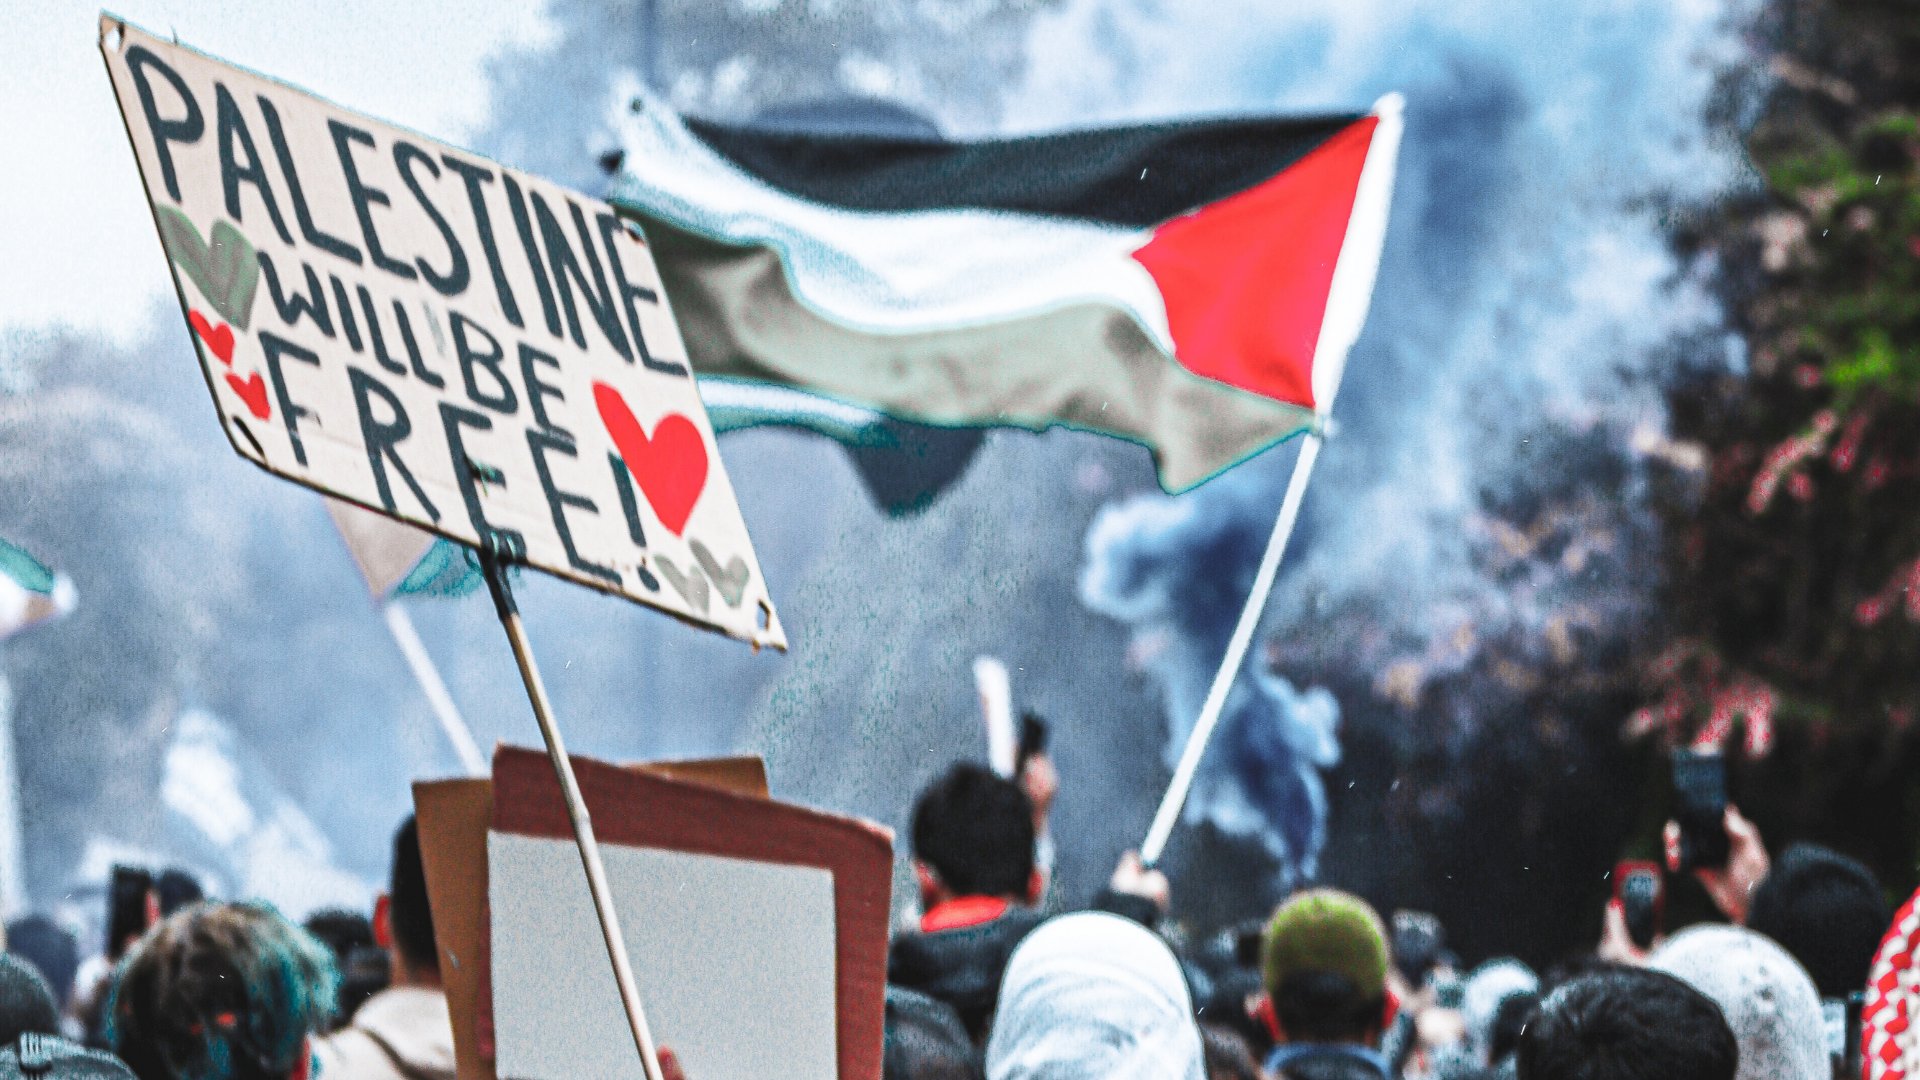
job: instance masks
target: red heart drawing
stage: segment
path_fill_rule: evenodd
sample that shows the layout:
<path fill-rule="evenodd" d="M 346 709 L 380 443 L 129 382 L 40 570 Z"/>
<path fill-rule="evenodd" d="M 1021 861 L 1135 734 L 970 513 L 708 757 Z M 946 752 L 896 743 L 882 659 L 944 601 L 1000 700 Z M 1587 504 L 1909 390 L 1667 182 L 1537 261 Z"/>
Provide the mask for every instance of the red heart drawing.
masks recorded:
<path fill-rule="evenodd" d="M 705 484 L 709 468 L 705 447 L 699 429 L 684 414 L 665 415 L 649 438 L 618 391 L 605 383 L 594 382 L 593 389 L 596 406 L 607 431 L 645 498 L 654 510 L 662 525 L 677 537 L 681 535 Z"/>
<path fill-rule="evenodd" d="M 189 321 L 194 331 L 209 347 L 222 363 L 231 366 L 235 340 L 232 327 L 223 322 L 214 327 L 198 310 L 189 310 Z"/>
<path fill-rule="evenodd" d="M 257 371 L 244 380 L 231 372 L 226 375 L 226 382 L 243 401 L 255 418 L 263 421 L 268 420 L 271 414 L 265 381 Z"/>

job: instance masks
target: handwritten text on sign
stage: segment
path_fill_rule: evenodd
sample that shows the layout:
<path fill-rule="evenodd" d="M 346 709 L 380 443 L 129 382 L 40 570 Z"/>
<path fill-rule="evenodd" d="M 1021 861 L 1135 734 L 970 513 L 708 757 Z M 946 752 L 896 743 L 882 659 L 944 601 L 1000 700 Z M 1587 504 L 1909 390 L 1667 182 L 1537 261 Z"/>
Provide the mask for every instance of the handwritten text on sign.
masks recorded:
<path fill-rule="evenodd" d="M 273 472 L 470 544 L 504 545 L 530 564 L 755 643 L 785 645 L 646 243 L 602 202 L 392 127 L 105 18 L 101 43 L 208 383 L 235 450 Z"/>

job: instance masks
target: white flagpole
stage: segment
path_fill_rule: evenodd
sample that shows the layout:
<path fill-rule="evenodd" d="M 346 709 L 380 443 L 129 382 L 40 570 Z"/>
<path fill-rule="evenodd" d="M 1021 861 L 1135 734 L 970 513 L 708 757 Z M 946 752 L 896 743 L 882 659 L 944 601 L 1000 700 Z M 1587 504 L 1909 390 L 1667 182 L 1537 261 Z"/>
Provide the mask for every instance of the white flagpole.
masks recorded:
<path fill-rule="evenodd" d="M 445 735 L 469 776 L 483 776 L 489 772 L 487 763 L 415 628 L 403 604 L 392 599 L 380 603 L 386 625 L 430 704 Z"/>
<path fill-rule="evenodd" d="M 1158 861 L 1177 821 L 1196 773 L 1257 628 L 1294 526 L 1323 439 L 1318 431 L 1305 435 L 1279 514 L 1228 647 L 1143 844 L 1140 857 L 1149 867 Z"/>
<path fill-rule="evenodd" d="M 1399 94 L 1389 94 L 1377 101 L 1372 114 L 1378 122 L 1358 182 L 1346 237 L 1338 257 L 1312 365 L 1311 379 L 1316 412 L 1314 428 L 1305 436 L 1281 509 L 1235 631 L 1140 851 L 1143 863 L 1153 866 L 1163 853 L 1253 637 L 1297 518 L 1350 350 L 1362 330 L 1379 264 L 1402 131 L 1404 102 Z"/>

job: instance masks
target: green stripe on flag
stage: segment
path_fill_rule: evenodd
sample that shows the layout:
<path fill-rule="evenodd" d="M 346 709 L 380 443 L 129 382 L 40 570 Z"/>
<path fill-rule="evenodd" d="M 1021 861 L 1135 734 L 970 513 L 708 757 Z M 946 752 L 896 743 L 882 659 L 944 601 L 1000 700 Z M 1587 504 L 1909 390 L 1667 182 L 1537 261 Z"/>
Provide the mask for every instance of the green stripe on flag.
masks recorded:
<path fill-rule="evenodd" d="M 469 548 L 443 538 L 437 539 L 403 580 L 391 590 L 391 596 L 410 596 L 461 597 L 475 592 L 483 581 L 476 562 L 469 557 Z"/>
<path fill-rule="evenodd" d="M 0 538 L 0 572 L 27 591 L 44 596 L 53 596 L 58 582 L 58 575 L 18 546 Z"/>

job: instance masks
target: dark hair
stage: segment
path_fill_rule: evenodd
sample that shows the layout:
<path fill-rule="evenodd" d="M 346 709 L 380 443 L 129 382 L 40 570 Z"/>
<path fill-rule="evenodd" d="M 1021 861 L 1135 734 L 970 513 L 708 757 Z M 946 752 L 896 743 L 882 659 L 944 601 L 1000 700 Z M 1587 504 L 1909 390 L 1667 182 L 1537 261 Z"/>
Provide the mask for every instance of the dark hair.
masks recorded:
<path fill-rule="evenodd" d="M 890 984 L 885 989 L 883 1080 L 981 1080 L 984 1075 L 982 1061 L 957 1013 L 950 1005 L 921 993 Z"/>
<path fill-rule="evenodd" d="M 316 940 L 262 904 L 204 904 L 187 908 L 161 923 L 132 950 L 116 975 L 108 1008 L 110 1048 L 143 1080 L 283 1080 L 300 1065 L 308 1037 L 324 1030 L 333 1011 L 337 976 L 330 956 Z"/>
<path fill-rule="evenodd" d="M 161 917 L 169 916 L 188 905 L 205 900 L 205 893 L 199 881 L 189 873 L 177 868 L 169 868 L 156 877 L 152 883 Z"/>
<path fill-rule="evenodd" d="M 1386 1003 L 1384 994 L 1364 995 L 1350 978 L 1337 972 L 1318 970 L 1301 970 L 1288 973 L 1271 996 L 1274 1013 L 1288 1042 L 1301 1043 L 1363 1043 L 1383 1027 Z"/>
<path fill-rule="evenodd" d="M 1233 1080 L 1259 1080 L 1262 1075 L 1247 1040 L 1236 1030 L 1202 1022 L 1199 1029 L 1202 1044 L 1204 1071 L 1207 1078 L 1227 1077 Z"/>
<path fill-rule="evenodd" d="M 1035 837 L 1031 801 L 1016 784 L 975 763 L 957 763 L 921 793 L 914 809 L 911 828 L 913 855 L 930 867 L 946 887 L 959 895 L 1026 896 L 1033 872 Z"/>
<path fill-rule="evenodd" d="M 1840 998 L 1865 988 L 1874 956 L 1892 915 L 1879 881 L 1866 866 L 1831 849 L 1811 844 L 1797 844 L 1785 850 L 1752 896 L 1747 927 L 1776 941 L 1807 969 L 1821 997 Z"/>
<path fill-rule="evenodd" d="M 35 968 L 10 954 L 0 954 L 0 1045 L 12 1044 L 22 1033 L 33 1032 L 48 1035 L 59 1035 L 58 1011 L 51 988 Z"/>
<path fill-rule="evenodd" d="M 1498 1065 L 1515 1052 L 1520 1037 L 1538 1009 L 1541 997 L 1536 993 L 1522 991 L 1508 994 L 1496 1008 L 1488 1034 L 1487 1051 L 1489 1064 Z"/>
<path fill-rule="evenodd" d="M 1548 996 L 1521 1033 L 1515 1055 L 1519 1080 L 1734 1080 L 1738 1064 L 1738 1045 L 1719 1007 L 1712 1000 L 1672 975 L 1644 969 L 1624 968 L 1574 979 Z"/>
<path fill-rule="evenodd" d="M 340 908 L 326 908 L 311 914 L 302 924 L 304 929 L 325 945 L 339 963 L 343 963 L 356 947 L 374 945 L 374 937 L 370 920 L 365 915 Z"/>
<path fill-rule="evenodd" d="M 117 962 L 125 953 L 129 945 L 149 929 L 149 901 L 153 894 L 153 878 L 149 871 L 141 868 L 116 865 L 111 868 L 108 885 L 108 918 L 105 951 L 108 959 Z"/>
<path fill-rule="evenodd" d="M 387 953 L 376 946 L 370 920 L 365 915 L 339 908 L 329 908 L 314 913 L 305 920 L 303 927 L 329 950 L 341 975 L 337 1004 L 332 1026 L 336 1029 L 347 1025 L 361 1004 L 389 985 L 390 975 Z"/>
<path fill-rule="evenodd" d="M 438 971 L 438 956 L 433 918 L 427 890 L 416 819 L 410 814 L 397 830 L 393 844 L 393 857 L 389 889 L 390 903 L 389 912 L 395 948 L 411 966 Z"/>
<path fill-rule="evenodd" d="M 58 1006 L 64 1008 L 71 994 L 79 963 L 78 948 L 75 936 L 46 915 L 35 914 L 22 917 L 6 925 L 7 950 L 33 965 L 48 982 Z"/>

